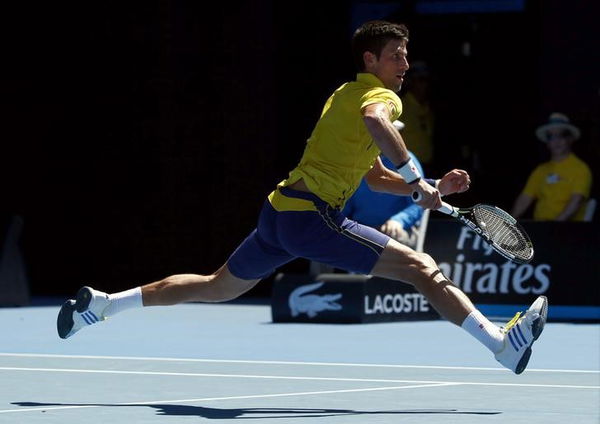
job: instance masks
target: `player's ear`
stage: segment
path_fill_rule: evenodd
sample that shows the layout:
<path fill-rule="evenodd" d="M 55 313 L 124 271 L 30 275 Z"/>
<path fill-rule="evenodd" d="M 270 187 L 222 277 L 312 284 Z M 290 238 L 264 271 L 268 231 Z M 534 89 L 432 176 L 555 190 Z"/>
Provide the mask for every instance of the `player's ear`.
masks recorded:
<path fill-rule="evenodd" d="M 377 58 L 375 54 L 369 51 L 365 51 L 363 54 L 363 61 L 366 69 L 373 65 L 377 62 Z"/>

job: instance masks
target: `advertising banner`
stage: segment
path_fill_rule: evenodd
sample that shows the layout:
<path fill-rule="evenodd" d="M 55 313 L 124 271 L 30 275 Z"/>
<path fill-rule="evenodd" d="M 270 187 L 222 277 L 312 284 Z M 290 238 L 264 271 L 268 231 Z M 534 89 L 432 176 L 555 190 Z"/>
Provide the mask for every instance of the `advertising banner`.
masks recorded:
<path fill-rule="evenodd" d="M 364 323 L 439 319 L 439 315 L 429 304 L 426 298 L 419 293 L 410 285 L 394 281 L 361 275 L 347 274 L 322 274 L 312 278 L 308 275 L 296 274 L 279 274 L 274 281 L 271 306 L 273 322 L 353 323 Z"/>
<path fill-rule="evenodd" d="M 519 265 L 508 261 L 496 253 L 475 233 L 454 220 L 430 220 L 425 241 L 425 251 L 435 259 L 445 275 L 463 290 L 484 313 L 508 316 L 528 305 L 540 294 L 549 298 L 549 318 L 573 320 L 600 320 L 600 227 L 597 223 L 577 222 L 540 222 L 526 221 L 521 224 L 531 237 L 535 251 L 534 259 L 528 264 Z"/>

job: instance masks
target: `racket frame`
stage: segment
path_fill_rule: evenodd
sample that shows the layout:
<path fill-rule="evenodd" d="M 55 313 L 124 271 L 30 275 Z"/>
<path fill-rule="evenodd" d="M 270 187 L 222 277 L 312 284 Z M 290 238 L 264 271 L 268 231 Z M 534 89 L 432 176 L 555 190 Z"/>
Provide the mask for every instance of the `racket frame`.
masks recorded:
<path fill-rule="evenodd" d="M 473 210 L 477 205 L 470 208 L 457 208 L 447 203 L 442 201 L 442 205 L 437 211 L 453 217 L 472 230 L 477 234 L 484 239 L 486 243 L 492 247 L 496 252 L 505 258 L 519 264 L 525 264 L 531 261 L 533 257 L 533 245 L 532 248 L 532 254 L 528 261 L 519 258 L 515 255 L 508 252 L 491 239 L 491 238 L 475 221 L 469 218 L 473 215 Z M 524 233 L 528 240 L 530 239 L 525 232 L 514 219 L 513 225 L 516 225 L 520 232 Z M 418 201 L 421 197 L 420 193 L 415 191 L 412 195 L 413 200 Z M 496 209 L 508 215 L 506 212 L 495 206 L 489 205 L 485 205 Z"/>

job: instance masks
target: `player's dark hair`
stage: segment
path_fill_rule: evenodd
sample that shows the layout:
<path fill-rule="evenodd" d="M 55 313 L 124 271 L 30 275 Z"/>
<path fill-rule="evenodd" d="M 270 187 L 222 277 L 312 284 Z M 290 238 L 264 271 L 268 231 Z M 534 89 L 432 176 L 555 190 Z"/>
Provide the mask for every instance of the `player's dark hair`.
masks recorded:
<path fill-rule="evenodd" d="M 355 32 L 352 39 L 352 51 L 356 67 L 359 72 L 363 72 L 365 68 L 363 57 L 364 52 L 368 51 L 374 54 L 379 58 L 382 50 L 389 41 L 394 40 L 404 40 L 408 41 L 409 32 L 407 27 L 402 24 L 397 24 L 385 21 L 376 20 L 367 22 L 360 26 Z"/>

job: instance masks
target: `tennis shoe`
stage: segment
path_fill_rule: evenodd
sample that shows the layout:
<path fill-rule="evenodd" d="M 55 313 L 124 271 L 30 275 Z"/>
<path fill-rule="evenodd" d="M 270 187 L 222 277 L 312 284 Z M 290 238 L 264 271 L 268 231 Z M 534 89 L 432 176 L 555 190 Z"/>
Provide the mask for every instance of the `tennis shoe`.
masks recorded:
<path fill-rule="evenodd" d="M 502 350 L 495 354 L 496 360 L 505 367 L 511 370 L 516 374 L 521 374 L 526 368 L 532 353 L 531 347 L 541 334 L 545 325 L 547 317 L 548 302 L 546 296 L 539 296 L 525 313 L 519 312 L 501 330 L 504 335 L 504 346 Z"/>
<path fill-rule="evenodd" d="M 76 300 L 70 299 L 63 304 L 59 312 L 57 319 L 57 330 L 60 337 L 65 339 L 71 336 L 84 327 L 88 326 L 107 319 L 104 312 L 110 303 L 109 295 L 86 286 L 81 288 L 77 293 Z"/>

